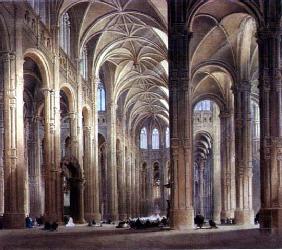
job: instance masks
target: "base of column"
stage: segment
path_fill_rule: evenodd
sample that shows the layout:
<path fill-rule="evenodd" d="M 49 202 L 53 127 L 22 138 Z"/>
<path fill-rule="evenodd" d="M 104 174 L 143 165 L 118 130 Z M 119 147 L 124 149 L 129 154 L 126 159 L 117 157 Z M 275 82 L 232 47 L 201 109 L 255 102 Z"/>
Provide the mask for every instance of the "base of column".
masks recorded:
<path fill-rule="evenodd" d="M 282 208 L 276 208 L 272 209 L 261 209 L 259 213 L 259 220 L 260 228 L 263 229 L 270 229 L 273 231 L 277 231 L 281 232 L 282 230 Z"/>
<path fill-rule="evenodd" d="M 226 220 L 224 219 L 230 218 L 234 218 L 234 210 L 222 210 L 220 214 L 220 218 Z"/>
<path fill-rule="evenodd" d="M 73 221 L 77 224 L 85 224 L 86 222 L 87 221 L 83 218 L 80 218 Z"/>
<path fill-rule="evenodd" d="M 127 218 L 127 214 L 119 214 L 119 220 L 126 220 Z"/>
<path fill-rule="evenodd" d="M 170 213 L 170 226 L 171 228 L 180 230 L 185 229 L 192 229 L 194 225 L 194 210 L 192 209 L 172 209 Z"/>
<path fill-rule="evenodd" d="M 4 228 L 9 229 L 18 229 L 25 228 L 25 214 L 23 213 L 4 213 L 3 220 Z"/>
<path fill-rule="evenodd" d="M 85 218 L 86 222 L 89 222 L 95 220 L 95 222 L 100 222 L 101 220 L 101 214 L 99 213 L 85 213 Z"/>
<path fill-rule="evenodd" d="M 64 221 L 63 219 L 63 215 L 51 214 L 45 214 L 44 216 L 44 220 L 47 222 L 55 222 L 59 223 Z"/>
<path fill-rule="evenodd" d="M 235 212 L 234 217 L 235 215 L 235 224 L 246 225 L 254 224 L 254 211 L 252 210 L 242 210 L 236 209 Z"/>
<path fill-rule="evenodd" d="M 114 221 L 118 221 L 119 215 L 117 214 L 111 214 L 110 217 L 111 221 L 116 222 Z"/>
<path fill-rule="evenodd" d="M 93 217 L 96 222 L 100 222 L 102 219 L 101 213 L 97 212 L 99 213 L 95 213 L 94 212 Z"/>
<path fill-rule="evenodd" d="M 220 223 L 221 213 L 218 209 L 217 211 L 214 211 L 213 215 L 213 219 L 218 225 Z"/>

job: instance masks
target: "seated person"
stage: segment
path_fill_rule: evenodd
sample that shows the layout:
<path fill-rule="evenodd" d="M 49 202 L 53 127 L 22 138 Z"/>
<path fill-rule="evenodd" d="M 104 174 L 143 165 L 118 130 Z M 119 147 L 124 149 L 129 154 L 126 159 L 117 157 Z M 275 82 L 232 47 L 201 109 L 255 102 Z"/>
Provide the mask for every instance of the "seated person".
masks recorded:
<path fill-rule="evenodd" d="M 218 228 L 216 225 L 216 224 L 213 220 L 209 220 L 210 229 L 211 228 Z"/>
<path fill-rule="evenodd" d="M 127 225 L 125 221 L 120 221 L 116 227 L 117 228 L 123 228 L 127 227 Z"/>
<path fill-rule="evenodd" d="M 144 226 L 140 219 L 141 218 L 137 218 L 137 220 L 135 222 L 135 227 L 136 229 L 140 229 L 144 228 Z"/>
<path fill-rule="evenodd" d="M 161 225 L 166 226 L 168 225 L 168 222 L 166 218 L 167 217 L 163 217 L 161 221 L 160 220 Z"/>
<path fill-rule="evenodd" d="M 64 216 L 63 220 L 64 218 L 64 223 L 66 226 L 67 222 L 68 224 L 69 218 L 68 216 Z"/>
<path fill-rule="evenodd" d="M 254 222 L 256 224 L 260 223 L 259 222 L 259 212 L 258 212 L 255 217 Z"/>
<path fill-rule="evenodd" d="M 25 223 L 27 228 L 32 228 L 33 227 L 33 223 L 31 218 L 27 215 L 25 219 Z"/>
<path fill-rule="evenodd" d="M 36 220 L 39 226 L 43 225 L 44 223 L 44 218 L 42 214 L 40 217 L 36 218 Z"/>
<path fill-rule="evenodd" d="M 153 224 L 149 221 L 151 220 L 147 220 L 145 224 L 145 228 L 150 228 L 152 225 Z"/>
<path fill-rule="evenodd" d="M 56 231 L 58 227 L 58 223 L 57 222 L 53 222 L 51 225 L 50 231 L 51 230 L 52 231 Z"/>
<path fill-rule="evenodd" d="M 70 217 L 68 223 L 67 222 L 66 227 L 73 227 L 76 225 L 73 223 L 73 219 L 74 218 Z"/>
<path fill-rule="evenodd" d="M 201 215 L 199 214 L 198 213 L 194 219 L 194 223 L 198 226 L 196 227 L 202 228 L 202 227 L 204 223 L 204 217 Z"/>
<path fill-rule="evenodd" d="M 37 219 L 36 218 L 33 222 L 33 226 L 36 227 L 40 225 L 37 223 Z"/>
<path fill-rule="evenodd" d="M 45 222 L 44 226 L 44 230 L 50 230 L 51 228 L 51 224 L 49 222 Z"/>

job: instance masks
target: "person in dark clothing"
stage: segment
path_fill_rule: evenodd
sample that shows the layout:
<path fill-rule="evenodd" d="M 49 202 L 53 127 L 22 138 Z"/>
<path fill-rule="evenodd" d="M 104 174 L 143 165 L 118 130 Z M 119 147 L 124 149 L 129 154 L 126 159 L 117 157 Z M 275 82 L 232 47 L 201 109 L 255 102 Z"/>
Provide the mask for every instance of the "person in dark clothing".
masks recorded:
<path fill-rule="evenodd" d="M 198 226 L 196 227 L 202 228 L 202 227 L 204 223 L 204 217 L 201 215 L 199 214 L 198 213 L 194 219 L 194 223 Z"/>
<path fill-rule="evenodd" d="M 51 224 L 49 222 L 45 222 L 44 226 L 44 230 L 50 230 L 51 228 Z"/>
<path fill-rule="evenodd" d="M 28 216 L 26 216 L 25 220 L 26 228 L 32 228 L 33 226 L 32 219 Z"/>
<path fill-rule="evenodd" d="M 139 218 L 137 218 L 137 220 L 135 222 L 135 227 L 136 229 L 140 229 L 144 228 L 144 226 Z"/>
<path fill-rule="evenodd" d="M 209 220 L 210 229 L 211 228 L 218 228 L 216 225 L 216 224 L 213 220 Z"/>
<path fill-rule="evenodd" d="M 163 224 L 163 226 L 167 226 L 168 223 L 166 218 L 164 216 L 161 221 L 161 224 Z"/>
<path fill-rule="evenodd" d="M 51 225 L 50 231 L 56 231 L 58 227 L 58 223 L 57 222 L 53 222 Z"/>
<path fill-rule="evenodd" d="M 254 222 L 256 224 L 260 223 L 259 222 L 260 216 L 259 212 L 258 212 L 255 217 Z"/>

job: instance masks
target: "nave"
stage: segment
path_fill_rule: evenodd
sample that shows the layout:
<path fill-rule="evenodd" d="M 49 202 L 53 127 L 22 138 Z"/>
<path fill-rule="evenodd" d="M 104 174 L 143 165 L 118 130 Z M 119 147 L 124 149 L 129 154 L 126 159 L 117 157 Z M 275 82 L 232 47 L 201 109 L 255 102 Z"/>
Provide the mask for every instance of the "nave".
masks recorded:
<path fill-rule="evenodd" d="M 75 223 L 83 225 L 93 220 L 117 222 L 132 218 L 152 216 L 168 216 L 170 229 L 192 230 L 195 216 L 200 215 L 219 224 L 230 220 L 237 226 L 253 227 L 257 217 L 261 230 L 279 231 L 282 227 L 282 172 L 281 154 L 282 150 L 281 39 L 281 2 L 272 0 L 268 1 L 220 0 L 205 1 L 191 0 L 83 0 L 77 1 L 51 0 L 0 1 L 0 221 L 5 229 L 24 228 L 26 215 L 33 218 L 42 216 L 45 220 L 62 224 L 66 217 L 72 217 Z"/>

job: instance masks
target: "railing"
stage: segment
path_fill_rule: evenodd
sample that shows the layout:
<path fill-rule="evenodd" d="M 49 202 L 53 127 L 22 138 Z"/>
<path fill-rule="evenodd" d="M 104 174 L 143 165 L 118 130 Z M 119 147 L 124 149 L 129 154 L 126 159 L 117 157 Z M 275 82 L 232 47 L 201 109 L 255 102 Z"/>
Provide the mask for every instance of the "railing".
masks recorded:
<path fill-rule="evenodd" d="M 92 97 L 91 88 L 91 84 L 81 77 L 81 81 L 83 94 L 84 101 L 90 104 L 91 104 L 91 95 Z"/>
<path fill-rule="evenodd" d="M 27 5 L 26 4 L 26 8 L 24 18 L 24 27 L 26 30 L 28 34 L 32 33 L 36 40 L 36 42 L 37 46 L 41 46 L 51 52 L 52 50 L 52 44 L 51 35 L 49 31 L 46 27 L 44 23 L 42 23 L 38 15 L 36 15 L 34 11 Z"/>
<path fill-rule="evenodd" d="M 77 80 L 77 73 L 76 68 L 71 61 L 66 53 L 60 48 L 59 54 L 60 60 L 60 66 L 61 70 L 64 74 L 67 82 L 69 82 L 75 86 L 76 88 Z"/>

